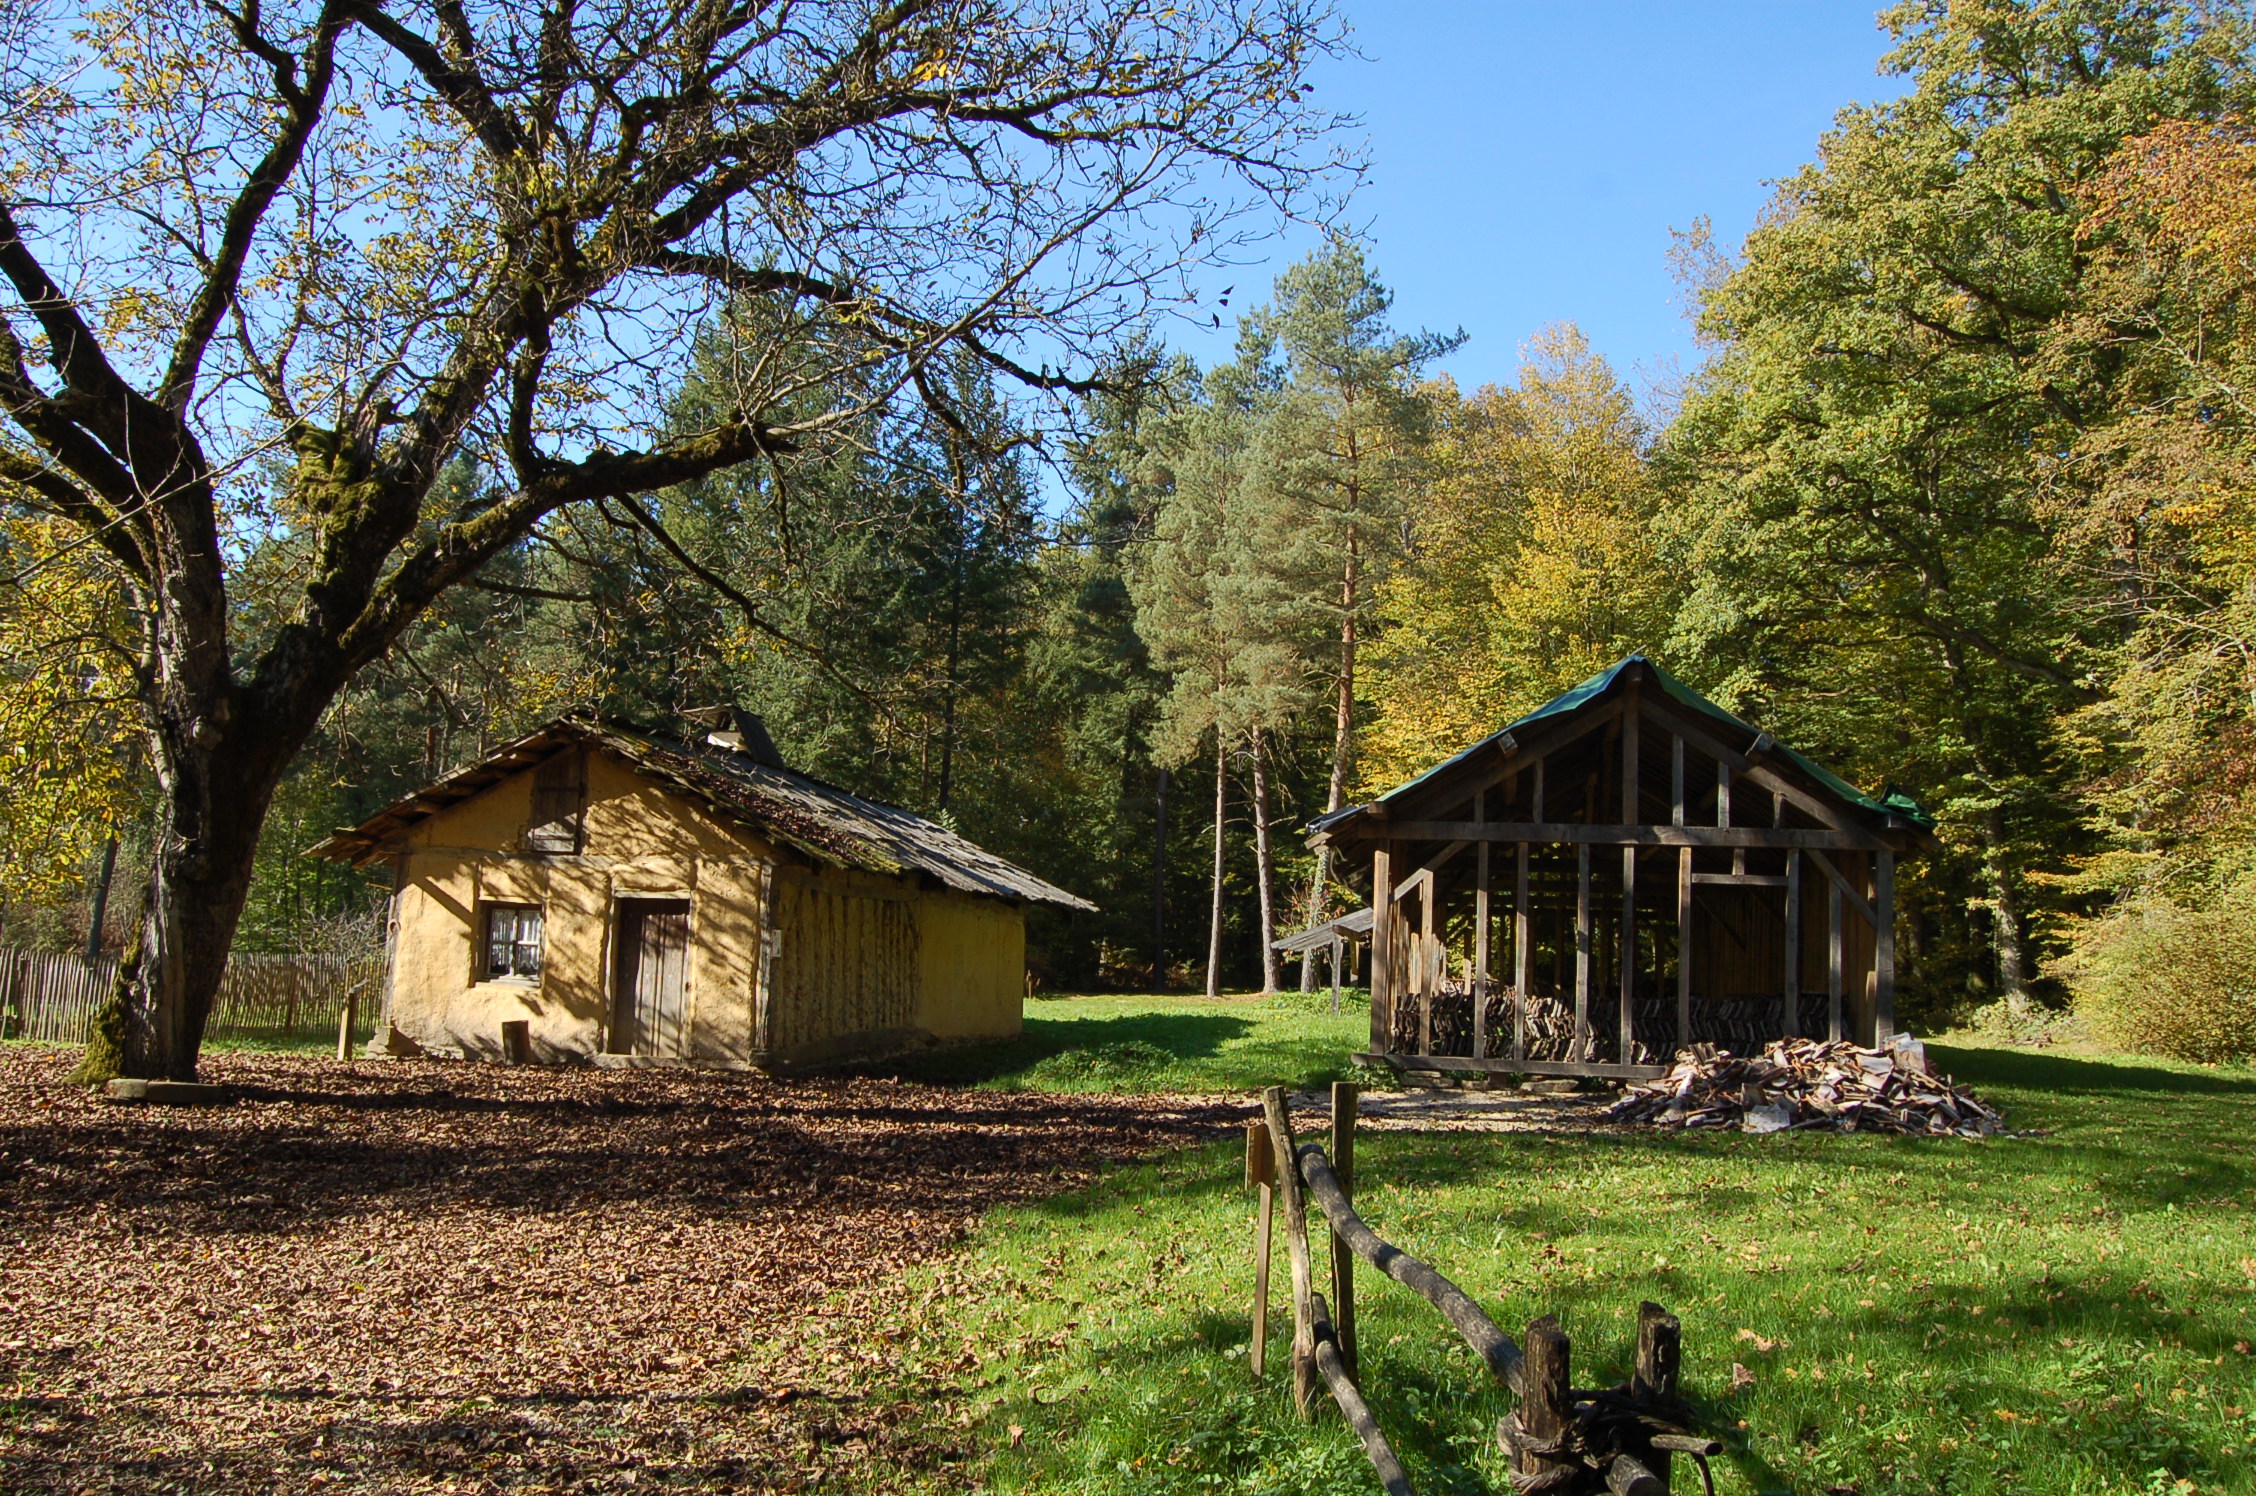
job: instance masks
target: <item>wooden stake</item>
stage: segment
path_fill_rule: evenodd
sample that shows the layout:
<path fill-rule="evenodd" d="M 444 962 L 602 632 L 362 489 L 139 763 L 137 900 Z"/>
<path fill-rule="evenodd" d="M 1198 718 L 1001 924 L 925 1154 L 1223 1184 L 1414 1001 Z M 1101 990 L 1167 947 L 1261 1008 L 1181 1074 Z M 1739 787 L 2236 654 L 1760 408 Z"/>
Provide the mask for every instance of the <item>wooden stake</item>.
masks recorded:
<path fill-rule="evenodd" d="M 1302 1195 L 1284 1087 L 1270 1087 L 1263 1092 L 1263 1105 L 1276 1163 L 1277 1187 L 1283 1196 L 1288 1256 L 1292 1281 L 1295 1326 L 1292 1359 L 1295 1408 L 1302 1421 L 1313 1420 L 1318 1377 L 1314 1354 L 1312 1262 L 1307 1229 L 1306 1203 Z"/>
<path fill-rule="evenodd" d="M 1636 1358 L 1631 1391 L 1642 1400 L 1667 1401 L 1678 1397 L 1681 1361 L 1681 1324 L 1676 1316 L 1657 1304 L 1647 1301 L 1640 1304 Z M 1637 1453 L 1658 1479 L 1662 1492 L 1668 1490 L 1669 1452 L 1648 1447 Z"/>
<path fill-rule="evenodd" d="M 1572 1422 L 1570 1394 L 1570 1343 L 1555 1317 L 1545 1316 L 1530 1325 L 1525 1343 L 1518 1422 L 1523 1437 L 1538 1446 L 1557 1444 Z M 1533 1478 L 1543 1476 L 1556 1469 L 1572 1468 L 1572 1463 L 1515 1447 L 1512 1467 L 1517 1474 Z"/>
<path fill-rule="evenodd" d="M 352 1048 L 357 1022 L 357 991 L 348 991 L 346 1001 L 341 1011 L 337 1047 L 337 1060 L 348 1061 L 352 1058 Z"/>
<path fill-rule="evenodd" d="M 1254 1281 L 1250 1349 L 1251 1374 L 1257 1382 L 1265 1375 L 1274 1202 L 1275 1154 L 1265 1121 L 1249 1120 L 1246 1124 L 1246 1183 L 1257 1192 L 1254 1225 Z"/>
<path fill-rule="evenodd" d="M 1351 1379 L 1358 1376 L 1353 1253 L 1336 1232 L 1330 1236 L 1333 1302 L 1336 1307 L 1335 1328 L 1346 1372 Z M 1359 1108 L 1360 1086 L 1350 1082 L 1334 1082 L 1331 1089 L 1332 1119 L 1331 1153 L 1334 1169 L 1343 1192 L 1352 1200 L 1355 1134 Z"/>

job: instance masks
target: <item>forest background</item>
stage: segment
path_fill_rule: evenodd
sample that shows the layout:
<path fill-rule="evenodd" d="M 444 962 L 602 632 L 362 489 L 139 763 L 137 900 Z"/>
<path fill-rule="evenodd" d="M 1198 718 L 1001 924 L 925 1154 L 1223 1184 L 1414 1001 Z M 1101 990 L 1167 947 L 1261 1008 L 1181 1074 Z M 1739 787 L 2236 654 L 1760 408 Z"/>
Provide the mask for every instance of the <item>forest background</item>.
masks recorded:
<path fill-rule="evenodd" d="M 2256 136 L 2249 15 L 2238 5 L 1935 1 L 1888 11 L 1901 97 L 1847 109 L 1740 246 L 1683 234 L 1677 264 L 1707 357 L 1675 388 L 1634 391 L 1570 325 L 1535 332 L 1516 383 L 1461 391 L 1443 371 L 1458 335 L 1397 327 L 1372 246 L 1340 239 L 1283 275 L 1214 368 L 1136 341 L 1060 431 L 959 361 L 950 401 L 877 406 L 850 440 L 659 493 L 568 507 L 438 605 L 337 700 L 274 801 L 238 949 L 356 946 L 380 939 L 381 885 L 299 854 L 324 835 L 564 710 L 591 709 L 661 725 L 681 709 L 730 700 L 760 713 L 796 768 L 940 820 L 1100 905 L 1098 915 L 1037 915 L 1029 960 L 1053 989 L 1275 985 L 1265 938 L 1354 899 L 1299 835 L 1312 815 L 1384 790 L 1626 654 L 1638 651 L 1867 788 L 1904 790 L 1936 816 L 1943 850 L 1910 868 L 1902 890 L 1903 1014 L 1917 1028 L 1988 1014 L 2028 1025 L 2077 996 L 2117 1040 L 2207 1060 L 2256 1051 L 2256 506 L 2248 467 L 2256 354 Z M 8 506 L 0 539 L 0 943 L 83 949 L 109 888 L 136 889 L 152 799 L 126 673 L 135 628 L 99 550 L 27 506 Z M 682 429 L 696 429 L 746 332 L 774 309 L 747 298 L 705 329 L 673 401 Z M 247 634 L 301 580 L 303 541 L 248 537 L 232 588 Z M 445 477 L 471 508 L 488 475 L 461 461 Z M 125 939 L 126 898 L 92 938 Z"/>

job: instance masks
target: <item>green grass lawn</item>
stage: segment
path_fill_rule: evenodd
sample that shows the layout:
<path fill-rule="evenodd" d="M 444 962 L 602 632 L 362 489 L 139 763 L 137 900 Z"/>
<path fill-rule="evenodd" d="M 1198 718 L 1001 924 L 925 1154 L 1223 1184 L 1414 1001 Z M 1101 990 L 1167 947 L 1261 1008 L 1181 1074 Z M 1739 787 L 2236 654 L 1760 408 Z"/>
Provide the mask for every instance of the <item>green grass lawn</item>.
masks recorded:
<path fill-rule="evenodd" d="M 1361 1206 L 1380 1232 L 1456 1277 L 1516 1336 L 1534 1315 L 1557 1312 L 1576 1344 L 1578 1386 L 1623 1375 L 1639 1299 L 1655 1298 L 1683 1316 L 1687 1387 L 1731 1449 L 1717 1471 L 1726 1492 L 2256 1492 L 2256 1075 L 2142 1062 L 1936 1046 L 1938 1061 L 2045 1136 L 1979 1142 L 1831 1136 L 1364 1134 L 1358 1144 Z M 1271 1377 L 1258 1389 L 1248 1381 L 1249 1209 L 1237 1146 L 1217 1146 L 1118 1171 L 1089 1190 L 989 1216 L 965 1253 L 926 1275 L 924 1343 L 962 1394 L 980 1456 L 948 1484 L 1011 1491 L 1325 1493 L 1376 1490 L 1358 1447 L 1331 1413 L 1310 1430 L 1293 1422 L 1283 1366 L 1290 1323 L 1280 1239 Z M 982 1084 L 1034 1084 L 1058 1055 L 1134 1039 L 1168 1051 L 1154 1089 L 1319 1079 L 1345 1049 L 1321 1049 L 1340 1021 L 1281 1005 L 1087 999 L 1030 1008 L 1029 1035 L 1012 1060 L 965 1072 Z M 1366 1273 L 1359 1289 L 1364 1385 L 1421 1492 L 1508 1492 L 1491 1430 L 1508 1403 L 1422 1301 Z"/>
<path fill-rule="evenodd" d="M 1349 1077 L 1348 1054 L 1367 1047 L 1369 1022 L 1366 994 L 1345 993 L 1342 1013 L 1333 1014 L 1329 992 L 1217 998 L 1142 995 L 1035 998 L 1026 1003 L 1023 1035 L 1012 1041 L 920 1056 L 885 1069 L 890 1073 L 933 1083 L 993 1089 L 1065 1092 L 1187 1092 L 1244 1091 L 1272 1084 L 1307 1086 Z"/>

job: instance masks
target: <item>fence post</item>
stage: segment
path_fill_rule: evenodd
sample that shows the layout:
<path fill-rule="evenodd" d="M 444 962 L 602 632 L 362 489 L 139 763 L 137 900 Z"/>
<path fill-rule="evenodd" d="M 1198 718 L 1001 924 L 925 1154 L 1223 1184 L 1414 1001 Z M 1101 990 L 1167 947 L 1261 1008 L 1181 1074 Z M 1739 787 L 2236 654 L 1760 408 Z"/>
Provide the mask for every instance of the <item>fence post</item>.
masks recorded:
<path fill-rule="evenodd" d="M 1254 1285 L 1251 1324 L 1250 1360 L 1252 1377 L 1258 1381 L 1265 1375 L 1274 1203 L 1275 1155 L 1265 1121 L 1249 1120 L 1246 1124 L 1246 1181 L 1257 1193 L 1254 1224 Z"/>
<path fill-rule="evenodd" d="M 1292 1362 L 1296 1411 L 1304 1421 L 1313 1421 L 1318 1378 L 1315 1361 L 1312 1266 L 1308 1238 L 1305 1201 L 1300 1183 L 1284 1087 L 1269 1087 L 1263 1093 L 1263 1105 L 1276 1161 L 1277 1187 L 1282 1193 L 1285 1210 L 1288 1256 L 1292 1276 L 1295 1328 Z"/>
<path fill-rule="evenodd" d="M 1516 1475 L 1527 1477 L 1528 1481 L 1514 1480 L 1514 1485 L 1524 1489 L 1553 1470 L 1573 1468 L 1572 1463 L 1541 1451 L 1557 1448 L 1572 1423 L 1570 1366 L 1571 1344 L 1554 1316 L 1546 1316 L 1531 1323 L 1526 1336 L 1520 1406 L 1517 1418 L 1519 1439 L 1514 1441 L 1512 1465 Z"/>
<path fill-rule="evenodd" d="M 1678 1398 L 1681 1361 L 1681 1326 L 1679 1318 L 1654 1302 L 1646 1301 L 1640 1304 L 1636 1356 L 1632 1385 L 1633 1395 L 1651 1404 L 1673 1405 Z M 1669 1451 L 1648 1446 L 1640 1455 L 1666 1490 L 1670 1477 Z"/>
<path fill-rule="evenodd" d="M 336 1056 L 339 1061 L 349 1061 L 352 1056 L 352 1049 L 356 1028 L 358 991 L 348 985 L 345 1003 L 341 1011 Z"/>
<path fill-rule="evenodd" d="M 1335 1331 L 1344 1368 L 1351 1380 L 1359 1377 L 1355 1324 L 1354 1257 L 1346 1242 L 1335 1231 L 1329 1234 Z M 1331 1091 L 1332 1113 L 1332 1164 L 1343 1194 L 1352 1205 L 1354 1147 L 1360 1087 L 1353 1082 L 1334 1082 Z"/>

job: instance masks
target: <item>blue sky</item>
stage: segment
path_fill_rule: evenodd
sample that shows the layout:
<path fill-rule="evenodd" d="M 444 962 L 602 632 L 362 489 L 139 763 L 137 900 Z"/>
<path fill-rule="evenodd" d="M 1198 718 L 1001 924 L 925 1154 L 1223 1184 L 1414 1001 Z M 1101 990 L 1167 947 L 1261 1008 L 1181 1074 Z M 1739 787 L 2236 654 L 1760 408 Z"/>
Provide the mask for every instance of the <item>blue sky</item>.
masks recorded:
<path fill-rule="evenodd" d="M 1329 65 L 1319 77 L 1319 98 L 1363 118 L 1372 172 L 1352 211 L 1369 235 L 1373 263 L 1395 292 L 1399 327 L 1464 328 L 1470 341 L 1446 363 L 1464 388 L 1514 377 L 1520 343 L 1540 326 L 1573 320 L 1623 375 L 1696 356 L 1667 261 L 1670 231 L 1709 214 L 1720 244 L 1735 248 L 1770 194 L 1767 184 L 1812 159 L 1818 138 L 1845 103 L 1894 96 L 1901 84 L 1874 71 L 1887 46 L 1871 0 L 1740 0 L 1415 3 L 1345 0 L 1364 60 Z M 1237 273 L 1233 310 L 1261 301 L 1276 272 L 1312 246 L 1306 234 L 1280 240 L 1269 263 Z M 1169 336 L 1203 364 L 1228 357 L 1235 331 L 1202 335 L 1185 327 Z"/>

